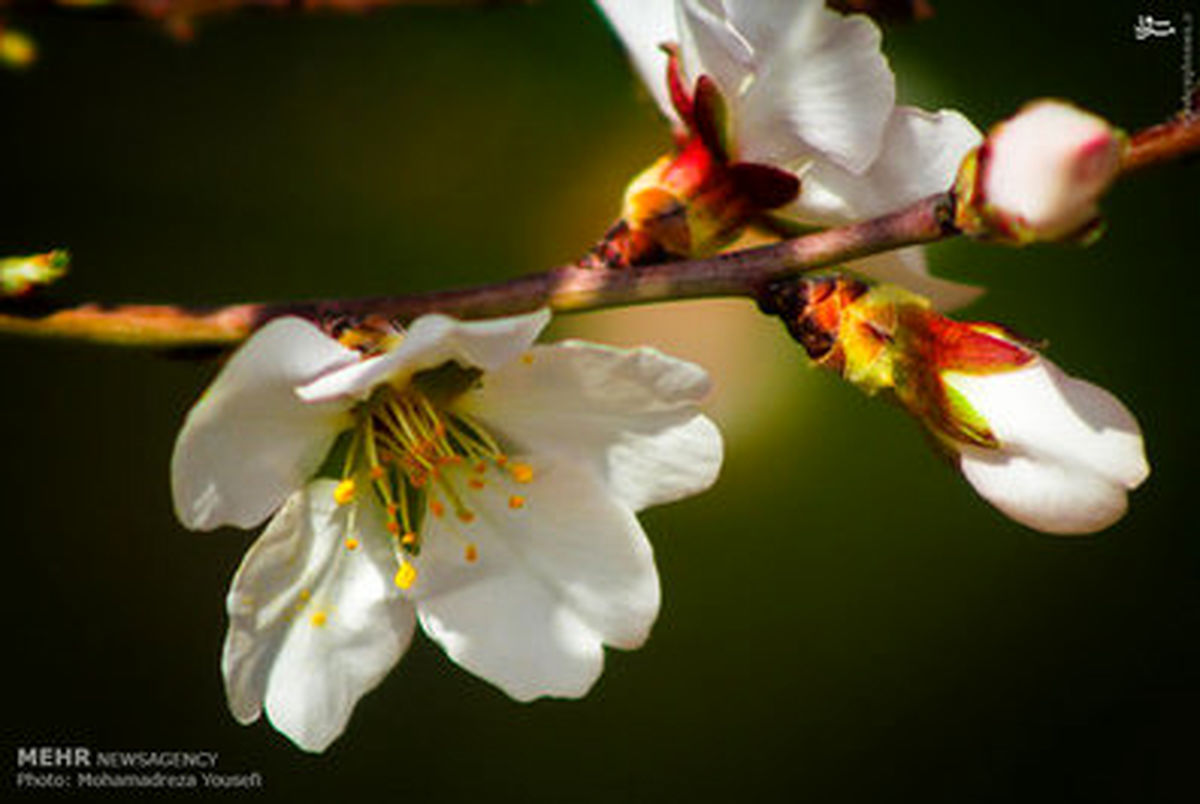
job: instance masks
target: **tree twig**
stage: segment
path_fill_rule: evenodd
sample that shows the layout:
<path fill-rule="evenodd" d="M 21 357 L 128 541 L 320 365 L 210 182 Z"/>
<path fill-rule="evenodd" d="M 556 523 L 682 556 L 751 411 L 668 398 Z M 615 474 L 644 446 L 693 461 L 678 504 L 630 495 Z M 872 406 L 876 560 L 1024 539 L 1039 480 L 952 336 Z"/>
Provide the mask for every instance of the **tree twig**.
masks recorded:
<path fill-rule="evenodd" d="M 574 264 L 501 282 L 434 292 L 354 299 L 245 304 L 201 310 L 165 305 L 95 305 L 34 309 L 14 301 L 0 305 L 0 332 L 30 337 L 69 339 L 117 345 L 170 349 L 233 345 L 270 319 L 290 315 L 319 319 L 383 317 L 403 321 L 435 310 L 467 319 L 512 314 L 547 306 L 558 312 L 576 312 L 649 302 L 717 296 L 755 297 L 771 281 L 910 245 L 934 242 L 960 233 L 952 224 L 954 199 L 948 192 L 930 196 L 892 214 L 755 248 L 709 257 L 620 270 L 606 270 Z M 1134 134 L 1122 165 L 1123 174 L 1200 153 L 1200 117 L 1185 117 Z"/>

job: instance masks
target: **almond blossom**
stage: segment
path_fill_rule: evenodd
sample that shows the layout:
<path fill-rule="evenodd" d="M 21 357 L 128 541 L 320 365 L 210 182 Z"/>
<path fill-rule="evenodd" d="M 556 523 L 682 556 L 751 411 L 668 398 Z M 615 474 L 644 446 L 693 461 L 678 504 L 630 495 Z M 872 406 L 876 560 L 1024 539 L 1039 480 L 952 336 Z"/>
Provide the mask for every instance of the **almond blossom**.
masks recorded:
<path fill-rule="evenodd" d="M 632 650 L 643 643 L 658 612 L 660 595 L 653 554 L 635 512 L 702 491 L 714 481 L 723 456 L 720 434 L 696 406 L 710 384 L 702 369 L 647 348 L 620 350 L 579 342 L 532 345 L 550 315 L 541 313 L 466 324 L 438 314 L 420 317 L 405 331 L 359 350 L 347 347 L 304 320 L 284 318 L 267 324 L 236 353 L 187 417 L 173 456 L 172 479 L 177 515 L 188 528 L 253 527 L 273 517 L 238 569 L 226 602 L 230 620 L 222 665 L 230 709 L 245 724 L 265 711 L 272 724 L 305 750 L 321 751 L 342 733 L 359 698 L 375 687 L 404 653 L 418 624 L 458 664 L 520 700 L 584 695 L 602 672 L 605 645 Z"/>
<path fill-rule="evenodd" d="M 691 255 L 720 246 L 756 218 L 788 226 L 838 225 L 890 212 L 923 197 L 950 189 L 962 158 L 981 140 L 978 130 L 957 111 L 930 112 L 895 104 L 895 80 L 880 47 L 881 34 L 869 17 L 832 12 L 819 0 L 596 0 L 621 38 L 662 113 L 678 128 L 683 146 L 675 159 L 665 158 L 635 180 L 627 194 L 620 237 L 631 239 L 644 232 L 669 254 Z M 849 267 L 878 280 L 899 282 L 947 307 L 963 305 L 978 295 L 977 289 L 928 276 L 921 249 L 914 247 L 853 264 Z M 731 191 L 714 192 L 713 165 L 732 167 Z M 617 253 L 635 263 L 649 248 L 636 241 L 632 247 L 618 241 Z M 687 148 L 699 139 L 705 148 Z M 782 176 L 794 179 L 791 190 Z"/>

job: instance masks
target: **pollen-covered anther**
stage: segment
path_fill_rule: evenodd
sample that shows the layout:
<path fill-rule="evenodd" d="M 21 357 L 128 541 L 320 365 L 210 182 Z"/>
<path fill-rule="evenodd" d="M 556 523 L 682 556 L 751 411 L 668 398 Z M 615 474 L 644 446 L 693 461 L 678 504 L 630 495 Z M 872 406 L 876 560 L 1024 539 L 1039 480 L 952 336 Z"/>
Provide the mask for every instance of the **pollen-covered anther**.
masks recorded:
<path fill-rule="evenodd" d="M 485 486 L 484 481 L 478 478 L 472 477 L 468 479 L 468 486 L 473 489 L 478 490 L 482 490 Z"/>
<path fill-rule="evenodd" d="M 475 513 L 467 509 L 461 509 L 456 511 L 456 515 L 459 520 L 466 524 L 473 522 L 476 518 Z"/>
<path fill-rule="evenodd" d="M 404 534 L 401 540 L 401 544 L 405 547 L 413 547 L 417 542 L 417 536 L 414 532 L 409 532 Z"/>
<path fill-rule="evenodd" d="M 344 540 L 344 545 L 346 549 L 351 551 L 356 550 L 359 546 L 359 541 L 353 537 L 349 537 Z"/>
<path fill-rule="evenodd" d="M 318 610 L 311 615 L 310 622 L 314 627 L 321 627 L 325 625 L 328 618 L 326 612 Z"/>
<path fill-rule="evenodd" d="M 394 582 L 397 587 L 403 590 L 407 590 L 411 588 L 417 579 L 417 571 L 414 565 L 406 561 L 402 561 L 394 577 Z"/>
<path fill-rule="evenodd" d="M 339 505 L 345 505 L 351 502 L 355 498 L 356 492 L 356 484 L 353 478 L 345 478 L 337 484 L 333 492 L 334 501 Z"/>
<path fill-rule="evenodd" d="M 433 516 L 439 518 L 443 517 L 445 513 L 445 507 L 443 503 L 438 500 L 431 500 L 429 504 L 430 511 Z"/>
<path fill-rule="evenodd" d="M 524 496 L 518 495 L 512 495 L 509 497 L 508 504 L 509 508 L 515 510 L 521 509 L 525 506 L 526 500 Z"/>
<path fill-rule="evenodd" d="M 530 483 L 534 478 L 534 470 L 530 465 L 523 463 L 516 463 L 511 466 L 509 470 L 514 481 L 518 483 L 525 484 Z"/>
<path fill-rule="evenodd" d="M 381 479 L 385 476 L 385 469 L 380 465 L 373 465 L 369 471 L 369 475 L 372 481 L 377 481 Z"/>
<path fill-rule="evenodd" d="M 394 520 L 389 520 L 386 524 L 387 530 L 394 536 L 398 536 L 401 530 L 400 526 L 398 522 Z"/>

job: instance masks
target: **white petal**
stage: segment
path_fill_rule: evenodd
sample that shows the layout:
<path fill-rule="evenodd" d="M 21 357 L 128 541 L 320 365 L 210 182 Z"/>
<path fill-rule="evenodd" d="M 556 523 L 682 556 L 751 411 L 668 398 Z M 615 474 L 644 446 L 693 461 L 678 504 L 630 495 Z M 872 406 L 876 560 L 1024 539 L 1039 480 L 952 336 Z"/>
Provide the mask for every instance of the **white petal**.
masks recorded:
<path fill-rule="evenodd" d="M 663 114 L 671 120 L 678 122 L 675 111 L 671 103 L 667 86 L 667 56 L 660 46 L 665 43 L 678 43 L 679 38 L 676 30 L 674 3 L 670 0 L 596 0 L 599 6 L 628 51 L 635 68 Z"/>
<path fill-rule="evenodd" d="M 415 621 L 411 605 L 401 598 L 392 580 L 395 567 L 387 533 L 373 504 L 358 509 L 358 549 L 351 551 L 344 546 L 351 507 L 334 504 L 332 481 L 321 480 L 292 496 L 245 556 L 226 599 L 230 622 L 222 663 L 230 709 L 242 724 L 257 720 L 264 704 L 272 724 L 306 751 L 323 751 L 344 729 L 359 698 L 375 687 L 401 656 L 411 640 Z"/>
<path fill-rule="evenodd" d="M 799 26 L 821 24 L 816 18 L 824 4 L 821 0 L 724 0 L 723 5 L 730 24 L 748 42 L 755 53 L 769 55 L 778 45 L 778 40 Z"/>
<path fill-rule="evenodd" d="M 345 409 L 342 405 L 306 405 L 294 395 L 296 386 L 358 361 L 357 353 L 345 348 L 307 322 L 288 317 L 271 322 L 250 338 L 233 356 L 188 415 L 176 443 L 172 459 L 172 488 L 176 514 L 187 528 L 207 530 L 226 524 L 247 528 L 259 524 L 314 473 L 326 455 L 344 421 Z"/>
<path fill-rule="evenodd" d="M 1121 518 L 1127 509 L 1126 489 L 1098 475 L 1074 466 L 1061 464 L 1036 456 L 968 448 L 960 455 L 960 468 L 966 478 L 981 496 L 1013 520 L 1040 531 L 1063 535 L 1092 533 L 1106 528 Z"/>
<path fill-rule="evenodd" d="M 612 494 L 635 511 L 698 493 L 713 484 L 722 462 L 722 440 L 714 424 L 699 412 L 697 405 L 711 387 L 707 374 L 696 365 L 669 357 L 651 348 L 626 350 L 573 341 L 533 349 L 530 363 L 516 363 L 483 378 L 481 387 L 463 396 L 458 405 L 503 438 L 531 452 L 586 462 L 607 481 Z"/>
<path fill-rule="evenodd" d="M 932 114 L 910 107 L 897 107 L 890 119 L 879 155 L 866 172 L 853 172 L 831 162 L 817 161 L 803 176 L 801 194 L 786 212 L 801 222 L 826 225 L 841 224 L 894 211 L 929 195 L 951 188 L 963 157 L 982 140 L 979 132 L 961 113 L 945 110 Z"/>
<path fill-rule="evenodd" d="M 882 253 L 847 263 L 845 267 L 871 280 L 899 285 L 912 292 L 927 298 L 938 311 L 949 311 L 963 307 L 976 300 L 985 291 L 981 287 L 954 282 L 933 276 L 928 272 L 923 248 L 918 245 L 894 251 Z"/>
<path fill-rule="evenodd" d="M 524 701 L 543 696 L 578 697 L 586 693 L 603 669 L 603 644 L 632 649 L 643 643 L 659 610 L 659 585 L 650 545 L 631 511 L 610 499 L 604 485 L 584 466 L 517 457 L 530 463 L 536 475 L 528 485 L 491 477 L 489 488 L 469 496 L 468 502 L 478 519 L 466 526 L 452 519 L 426 518 L 417 584 L 412 591 L 424 630 L 461 666 L 497 685 L 513 698 Z M 467 540 L 478 546 L 477 560 L 467 563 L 461 548 Z M 508 505 L 511 493 L 524 496 L 524 506 L 516 511 Z"/>
<path fill-rule="evenodd" d="M 735 124 L 740 159 L 772 164 L 786 169 L 817 151 L 821 157 L 857 174 L 865 170 L 878 156 L 895 97 L 893 76 L 880 49 L 880 31 L 866 16 L 845 17 L 822 8 L 802 17 L 774 40 L 769 51 L 755 53 L 756 78 L 737 105 Z"/>
<path fill-rule="evenodd" d="M 376 386 L 384 382 L 402 385 L 416 372 L 455 361 L 465 366 L 491 371 L 515 359 L 533 343 L 550 318 L 549 310 L 544 308 L 526 315 L 475 321 L 461 321 L 438 313 L 417 318 L 406 331 L 400 344 L 385 354 L 327 375 L 299 389 L 299 397 L 310 402 L 349 398 L 363 398 Z"/>
<path fill-rule="evenodd" d="M 1104 528 L 1121 516 L 1125 509 L 1127 491 L 1140 485 L 1149 472 L 1140 428 L 1131 413 L 1110 393 L 1094 385 L 1068 376 L 1044 357 L 1020 370 L 986 375 L 946 374 L 946 379 L 987 422 L 1000 443 L 1000 450 L 966 450 L 962 457 L 962 469 L 979 493 L 1016 520 L 1041 530 L 1058 533 L 1085 533 Z"/>
<path fill-rule="evenodd" d="M 719 0 L 681 0 L 677 5 L 677 25 L 680 36 L 681 58 L 687 80 L 692 84 L 702 75 L 707 75 L 715 81 L 726 99 L 736 105 L 736 99 L 754 69 L 754 52 L 752 47 L 727 18 Z"/>

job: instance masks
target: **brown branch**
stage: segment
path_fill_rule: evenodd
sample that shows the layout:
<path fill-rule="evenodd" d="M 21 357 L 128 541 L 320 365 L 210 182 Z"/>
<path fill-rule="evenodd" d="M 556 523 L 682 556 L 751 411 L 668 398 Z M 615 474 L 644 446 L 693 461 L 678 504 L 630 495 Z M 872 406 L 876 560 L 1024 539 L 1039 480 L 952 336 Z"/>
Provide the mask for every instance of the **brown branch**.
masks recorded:
<path fill-rule="evenodd" d="M 901 211 L 872 220 L 751 249 L 711 257 L 621 270 L 605 270 L 572 265 L 497 283 L 429 293 L 318 302 L 246 304 L 212 310 L 192 310 L 169 306 L 88 306 L 58 310 L 38 316 L 0 312 L 0 333 L 158 348 L 218 346 L 236 343 L 268 320 L 290 314 L 313 319 L 384 317 L 404 321 L 434 310 L 468 319 L 526 312 L 544 306 L 563 313 L 666 300 L 720 296 L 755 296 L 772 280 L 917 243 L 931 242 L 950 234 L 951 198 L 943 193 L 918 202 Z"/>
<path fill-rule="evenodd" d="M 468 319 L 513 314 L 545 306 L 559 312 L 573 312 L 659 301 L 718 296 L 758 297 L 768 282 L 906 246 L 932 242 L 960 234 L 953 224 L 954 197 L 948 192 L 929 197 L 889 215 L 756 248 L 709 257 L 626 269 L 609 270 L 572 265 L 492 284 L 418 294 L 313 302 L 244 304 L 208 310 L 193 310 L 170 306 L 87 306 L 37 313 L 11 302 L 0 309 L 0 333 L 158 348 L 181 348 L 230 345 L 240 341 L 268 320 L 289 314 L 316 319 L 383 317 L 403 321 L 434 310 Z M 1122 167 L 1123 174 L 1200 153 L 1200 118 L 1191 116 L 1151 128 L 1132 136 Z"/>
<path fill-rule="evenodd" d="M 1155 165 L 1175 161 L 1186 156 L 1193 156 L 1200 151 L 1200 114 L 1193 113 L 1141 131 L 1132 137 L 1122 162 L 1122 172 L 1131 172 Z"/>

